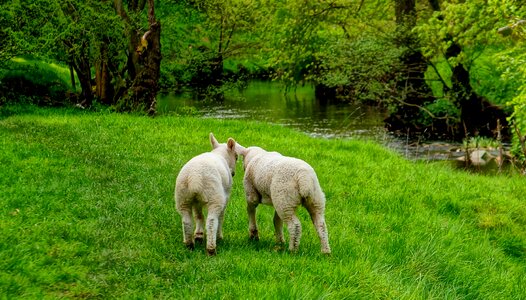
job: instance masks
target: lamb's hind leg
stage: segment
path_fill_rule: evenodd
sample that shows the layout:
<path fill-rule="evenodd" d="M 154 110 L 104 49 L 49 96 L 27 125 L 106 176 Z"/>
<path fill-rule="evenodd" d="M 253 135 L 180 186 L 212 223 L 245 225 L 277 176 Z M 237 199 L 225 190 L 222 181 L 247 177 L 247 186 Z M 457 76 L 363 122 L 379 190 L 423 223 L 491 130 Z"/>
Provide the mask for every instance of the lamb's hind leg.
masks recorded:
<path fill-rule="evenodd" d="M 302 232 L 302 230 L 300 221 L 294 212 L 286 221 L 288 230 L 289 232 L 289 250 L 292 252 L 296 252 L 298 251 Z"/>
<path fill-rule="evenodd" d="M 207 247 L 206 245 L 208 255 L 212 256 L 216 255 L 216 246 L 220 215 L 224 209 L 224 207 L 217 204 L 213 204 L 208 206 L 208 214 L 206 223 L 207 231 Z"/>
<path fill-rule="evenodd" d="M 194 233 L 194 238 L 196 243 L 202 243 L 204 240 L 204 225 L 205 221 L 204 216 L 202 210 L 202 206 L 198 205 L 194 205 L 193 210 L 196 222 L 196 227 Z"/>
<path fill-rule="evenodd" d="M 218 225 L 217 236 L 217 240 L 219 241 L 223 239 L 223 232 L 222 227 L 223 229 L 224 213 L 226 211 L 222 210 L 220 213 L 220 215 L 218 217 Z"/>
<path fill-rule="evenodd" d="M 291 206 L 284 207 L 276 206 L 276 211 L 280 218 L 286 223 L 289 234 L 289 250 L 292 252 L 296 252 L 299 248 L 302 230 L 300 221 L 296 215 L 296 208 Z M 279 199 L 274 202 L 283 203 L 288 203 L 286 202 L 279 202 Z"/>
<path fill-rule="evenodd" d="M 324 207 L 319 207 L 307 206 L 307 210 L 308 210 L 312 221 L 320 240 L 321 248 L 321 252 L 325 254 L 330 254 L 331 251 L 328 240 L 328 232 L 324 216 Z"/>
<path fill-rule="evenodd" d="M 190 209 L 185 209 L 180 211 L 181 217 L 182 217 L 183 233 L 183 239 L 184 243 L 188 249 L 193 250 L 194 248 L 194 243 L 192 231 L 193 229 L 193 225 L 192 214 Z"/>

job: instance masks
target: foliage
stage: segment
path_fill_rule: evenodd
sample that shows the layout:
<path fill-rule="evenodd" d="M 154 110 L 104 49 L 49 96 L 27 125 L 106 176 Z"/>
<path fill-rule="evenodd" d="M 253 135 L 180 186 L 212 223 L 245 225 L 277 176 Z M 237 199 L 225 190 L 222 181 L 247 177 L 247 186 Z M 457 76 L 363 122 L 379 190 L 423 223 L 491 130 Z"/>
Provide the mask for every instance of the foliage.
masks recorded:
<path fill-rule="evenodd" d="M 506 0 L 503 5 L 497 4 L 506 10 L 507 24 L 499 29 L 505 38 L 512 42 L 512 45 L 495 56 L 501 64 L 500 69 L 502 73 L 502 80 L 513 83 L 517 91 L 513 98 L 508 99 L 507 105 L 514 110 L 509 119 L 512 125 L 513 141 L 513 152 L 522 166 L 523 172 L 526 167 L 526 151 L 521 144 L 520 139 L 526 135 L 526 50 L 526 25 L 524 19 L 526 15 L 526 5 L 517 3 L 516 1 Z"/>
<path fill-rule="evenodd" d="M 486 97 L 494 104 L 510 103 L 511 110 L 518 109 L 512 120 L 517 124 L 521 123 L 521 107 L 524 82 L 521 76 L 524 72 L 516 62 L 523 60 L 523 25 L 517 25 L 524 17 L 524 5 L 521 0 L 421 1 L 416 3 L 416 28 L 411 21 L 405 33 L 414 41 L 405 44 L 400 33 L 402 25 L 397 22 L 397 10 L 404 1 L 356 0 L 317 1 L 281 1 L 213 0 L 181 1 L 169 0 L 156 3 L 156 12 L 163 26 L 161 40 L 163 61 L 159 85 L 165 89 L 181 90 L 190 87 L 209 97 L 221 96 L 225 89 L 243 85 L 246 79 L 258 76 L 282 81 L 289 86 L 311 82 L 323 92 L 329 90 L 345 99 L 386 102 L 392 110 L 401 107 L 416 111 L 411 117 L 424 127 L 432 125 L 435 117 L 445 120 L 461 120 L 462 112 L 455 101 L 463 96 L 459 91 L 452 91 L 454 68 L 460 66 L 467 71 L 475 94 Z M 145 9 L 138 9 L 142 1 L 14 0 L 0 3 L 0 68 L 5 68 L 14 57 L 27 54 L 43 60 L 56 60 L 75 68 L 85 98 L 97 94 L 99 101 L 124 109 L 129 103 L 121 100 L 131 95 L 137 61 L 137 42 L 148 27 Z M 401 85 L 412 77 L 402 72 L 407 51 L 424 54 L 430 65 L 425 75 L 437 101 L 429 97 L 420 103 L 412 103 L 412 94 Z M 108 100 L 100 94 L 101 84 L 97 79 L 92 87 L 92 80 L 102 69 L 107 70 Z M 451 53 L 452 46 L 458 46 L 458 53 Z M 122 3 L 122 11 L 116 10 L 116 3 Z M 499 34 L 497 28 L 508 28 Z M 403 106 L 409 101 L 414 107 Z M 432 8 L 429 3 L 441 4 Z M 422 74 L 415 75 L 421 82 Z M 456 104 L 456 109 L 446 101 Z"/>
<path fill-rule="evenodd" d="M 2 1 L 0 4 L 0 41 L 0 68 L 5 68 L 11 59 L 17 56 L 25 55 L 34 53 L 40 50 L 40 42 L 41 30 L 48 28 L 47 23 L 49 16 L 54 14 L 55 7 L 47 0 L 27 1 L 29 0 L 16 0 L 14 1 Z"/>
<path fill-rule="evenodd" d="M 509 42 L 497 33 L 497 28 L 506 24 L 508 16 L 521 14 L 516 7 L 521 7 L 520 1 L 508 0 L 503 3 L 499 1 L 478 1 L 449 1 L 442 3 L 442 9 L 435 12 L 428 21 L 420 23 L 416 29 L 422 45 L 422 53 L 433 60 L 437 67 L 437 62 L 442 65 L 446 63 L 450 70 L 460 64 L 470 72 L 471 84 L 478 93 L 487 97 L 495 104 L 505 104 L 512 96 L 517 87 L 515 82 L 499 82 L 500 71 L 497 58 L 511 46 Z M 459 45 L 460 49 L 458 55 L 451 56 L 447 54 L 453 44 Z M 439 78 L 446 82 L 450 82 L 449 74 L 440 73 Z"/>
<path fill-rule="evenodd" d="M 477 149 L 481 148 L 486 149 L 497 149 L 499 146 L 499 142 L 493 139 L 482 137 L 471 137 L 463 140 L 463 147 L 467 149 Z"/>
<path fill-rule="evenodd" d="M 458 121 L 460 117 L 460 113 L 458 109 L 455 105 L 449 101 L 443 98 L 439 98 L 431 103 L 425 105 L 424 108 L 426 111 L 422 112 L 419 122 L 425 126 L 432 126 L 437 118 L 445 118 L 446 120 L 450 120 L 450 123 L 453 124 Z"/>
<path fill-rule="evenodd" d="M 282 127 L 243 121 L 231 121 L 171 116 L 162 116 L 154 119 L 122 114 L 94 113 L 69 109 L 40 109 L 26 106 L 22 109 L 0 107 L 0 163 L 5 167 L 0 174 L 0 242 L 0 285 L 4 297 L 11 298 L 281 298 L 371 299 L 376 298 L 418 299 L 453 298 L 525 298 L 526 218 L 524 177 L 487 177 L 458 172 L 442 165 L 410 162 L 374 144 L 359 141 L 315 139 Z M 304 159 L 314 166 L 327 198 L 326 216 L 333 254 L 328 257 L 320 255 L 318 238 L 305 210 L 298 210 L 304 233 L 299 253 L 275 252 L 271 207 L 263 206 L 257 214 L 261 239 L 258 243 L 248 241 L 246 209 L 242 184 L 242 165 L 238 163 L 232 194 L 225 216 L 225 239 L 218 245 L 218 257 L 207 258 L 201 245 L 192 253 L 183 246 L 180 219 L 175 210 L 173 191 L 176 174 L 185 162 L 195 155 L 210 150 L 207 135 L 212 131 L 222 141 L 231 135 L 244 145 L 257 145 Z M 4 112 L 10 109 L 18 111 L 17 115 L 5 116 Z"/>
<path fill-rule="evenodd" d="M 209 85 L 220 85 L 233 78 L 237 80 L 244 79 L 235 74 L 230 74 L 226 71 L 225 64 L 232 60 L 236 61 L 243 60 L 253 48 L 257 46 L 253 33 L 260 19 L 265 15 L 266 8 L 256 2 L 237 0 L 224 1 L 202 0 L 204 1 L 180 2 L 170 2 L 162 5 L 160 9 L 165 27 L 163 42 L 163 50 L 168 56 L 164 66 L 163 77 L 168 79 L 164 87 L 170 87 L 169 80 L 175 81 L 179 87 L 188 86 L 202 90 L 215 89 Z M 239 63 L 229 69 L 235 73 L 242 73 L 246 67 Z"/>
<path fill-rule="evenodd" d="M 514 145 L 513 152 L 523 163 L 526 159 L 525 154 L 526 149 L 522 149 L 519 138 L 526 135 L 526 59 L 525 50 L 526 48 L 524 42 L 520 42 L 516 47 L 515 51 L 508 52 L 503 54 L 502 58 L 507 68 L 506 72 L 504 72 L 503 77 L 507 80 L 519 83 L 518 95 L 512 99 L 506 104 L 512 108 L 513 112 L 510 118 L 513 128 L 515 134 L 518 129 L 518 133 L 514 135 Z"/>
<path fill-rule="evenodd" d="M 395 87 L 395 81 L 398 76 L 400 49 L 394 46 L 391 39 L 373 38 L 364 34 L 363 36 L 356 36 L 353 40 L 333 37 L 326 41 L 327 45 L 323 52 L 316 53 L 314 57 L 315 64 L 310 72 L 305 76 L 306 80 L 334 89 L 341 90 L 340 95 L 345 98 L 361 101 L 372 101 L 379 102 L 384 101 L 391 96 Z"/>
<path fill-rule="evenodd" d="M 312 1 L 292 2 L 277 3 L 270 17 L 262 22 L 263 40 L 267 41 L 259 55 L 266 63 L 267 68 L 273 70 L 272 78 L 280 80 L 289 85 L 311 82 L 320 87 L 336 90 L 339 95 L 347 99 L 377 101 L 386 98 L 388 93 L 392 91 L 392 79 L 396 77 L 397 61 L 400 51 L 392 42 L 392 20 L 389 16 L 392 7 L 380 1 L 334 1 L 328 2 Z"/>
<path fill-rule="evenodd" d="M 89 106 L 94 94 L 109 104 L 114 104 L 121 100 L 122 95 L 135 94 L 135 87 L 140 79 L 136 79 L 138 73 L 142 71 L 139 66 L 147 60 L 141 61 L 137 60 L 138 52 L 133 41 L 138 41 L 140 37 L 148 28 L 141 10 L 136 10 L 131 0 L 127 3 L 130 7 L 127 16 L 123 17 L 125 9 L 115 1 L 44 0 L 33 1 L 17 0 L 11 5 L 5 5 L 7 19 L 5 29 L 2 35 L 9 38 L 7 45 L 13 43 L 21 46 L 5 55 L 6 59 L 26 53 L 31 53 L 36 57 L 53 59 L 66 64 L 75 70 L 82 90 L 82 97 Z M 95 84 L 91 83 L 95 74 Z M 101 91 L 106 92 L 103 96 Z M 118 12 L 117 7 L 121 8 Z"/>

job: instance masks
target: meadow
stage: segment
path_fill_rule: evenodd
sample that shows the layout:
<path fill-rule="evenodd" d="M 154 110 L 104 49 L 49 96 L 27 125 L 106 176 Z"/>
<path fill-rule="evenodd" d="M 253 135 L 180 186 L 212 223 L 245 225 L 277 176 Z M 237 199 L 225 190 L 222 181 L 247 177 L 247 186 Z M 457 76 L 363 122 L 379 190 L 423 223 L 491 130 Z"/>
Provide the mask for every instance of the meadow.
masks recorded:
<path fill-rule="evenodd" d="M 64 108 L 15 107 L 0 107 L 0 298 L 201 299 L 526 299 L 526 178 L 517 175 L 489 176 L 466 173 L 441 164 L 407 161 L 399 155 L 371 142 L 362 141 L 316 139 L 283 127 L 254 122 L 206 119 L 189 116 L 167 115 L 154 118 L 105 112 L 89 112 Z M 258 210 L 260 242 L 249 241 L 242 179 L 243 169 L 239 160 L 224 225 L 224 240 L 219 243 L 217 257 L 207 257 L 203 244 L 191 252 L 183 246 L 181 220 L 175 209 L 173 194 L 176 175 L 183 164 L 195 155 L 210 150 L 208 132 L 213 132 L 221 143 L 231 136 L 244 146 L 256 145 L 307 161 L 315 168 L 327 199 L 326 217 L 332 251 L 331 256 L 321 255 L 316 234 L 305 210 L 299 210 L 303 233 L 298 254 L 275 249 L 272 224 L 273 208 L 262 206 Z"/>

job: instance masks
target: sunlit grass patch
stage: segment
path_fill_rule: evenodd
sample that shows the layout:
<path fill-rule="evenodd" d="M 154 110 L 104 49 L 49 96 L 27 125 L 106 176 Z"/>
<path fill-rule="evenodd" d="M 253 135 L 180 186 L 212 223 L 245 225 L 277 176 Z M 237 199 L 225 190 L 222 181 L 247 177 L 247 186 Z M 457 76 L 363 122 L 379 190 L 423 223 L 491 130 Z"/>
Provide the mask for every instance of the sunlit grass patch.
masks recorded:
<path fill-rule="evenodd" d="M 16 57 L 10 60 L 14 63 L 11 67 L 12 71 L 8 71 L 0 72 L 0 76 L 12 76 L 13 73 L 20 74 L 24 74 L 37 82 L 47 81 L 51 78 L 55 78 L 68 86 L 69 89 L 72 89 L 69 68 L 65 65 L 54 62 L 22 57 Z M 32 78 L 34 77 L 41 77 L 39 78 Z"/>

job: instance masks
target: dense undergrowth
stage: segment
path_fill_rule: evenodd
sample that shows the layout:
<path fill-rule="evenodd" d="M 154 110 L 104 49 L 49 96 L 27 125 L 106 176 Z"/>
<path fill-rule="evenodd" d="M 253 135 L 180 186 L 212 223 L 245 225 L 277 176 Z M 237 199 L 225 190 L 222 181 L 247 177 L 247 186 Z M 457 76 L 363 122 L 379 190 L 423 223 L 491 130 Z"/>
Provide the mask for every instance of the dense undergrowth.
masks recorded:
<path fill-rule="evenodd" d="M 177 298 L 192 299 L 215 298 L 283 299 L 290 298 L 368 299 L 381 298 L 412 299 L 520 299 L 526 297 L 526 207 L 523 196 L 526 191 L 523 176 L 488 177 L 455 171 L 448 166 L 409 161 L 371 142 L 315 139 L 283 127 L 251 122 L 217 120 L 171 115 L 149 118 L 131 115 L 87 112 L 70 109 L 45 109 L 28 106 L 5 106 L 0 109 L 0 187 L 0 291 L 6 298 Z M 210 131 L 222 142 L 231 136 L 245 146 L 256 145 L 304 159 L 314 167 L 327 197 L 327 220 L 333 253 L 330 257 L 319 254 L 319 241 L 305 211 L 299 211 L 304 230 L 299 253 L 275 252 L 273 242 L 272 208 L 259 208 L 260 242 L 249 242 L 242 184 L 243 169 L 239 161 L 224 226 L 225 239 L 219 244 L 217 257 L 207 257 L 202 246 L 191 252 L 183 246 L 180 218 L 176 212 L 173 197 L 175 177 L 183 164 L 192 157 L 210 149 L 207 136 Z"/>

